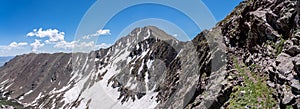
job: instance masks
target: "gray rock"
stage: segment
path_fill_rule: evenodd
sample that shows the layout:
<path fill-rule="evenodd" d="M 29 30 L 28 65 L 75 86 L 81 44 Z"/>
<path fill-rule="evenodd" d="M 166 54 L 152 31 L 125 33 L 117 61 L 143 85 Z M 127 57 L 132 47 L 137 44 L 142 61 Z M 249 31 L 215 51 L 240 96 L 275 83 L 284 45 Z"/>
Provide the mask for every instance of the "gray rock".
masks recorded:
<path fill-rule="evenodd" d="M 273 88 L 275 88 L 275 84 L 273 82 L 269 81 L 267 81 L 267 85 Z"/>
<path fill-rule="evenodd" d="M 299 45 L 299 39 L 298 39 L 294 37 L 290 39 L 292 40 L 290 41 L 292 41 L 294 45 Z"/>
<path fill-rule="evenodd" d="M 291 82 L 291 86 L 293 91 L 299 94 L 300 94 L 300 85 L 299 80 L 293 79 Z"/>
<path fill-rule="evenodd" d="M 283 97 L 282 102 L 283 104 L 287 104 L 291 103 L 291 102 L 294 98 L 294 94 L 293 96 L 292 92 L 284 92 L 284 99 Z"/>
<path fill-rule="evenodd" d="M 297 109 L 300 109 L 300 98 L 297 98 L 296 103 L 296 105 Z"/>
<path fill-rule="evenodd" d="M 292 56 L 296 56 L 296 55 L 300 54 L 300 47 L 297 45 L 293 45 L 295 46 L 288 46 L 290 47 L 283 52 L 285 52 L 290 55 Z"/>
<path fill-rule="evenodd" d="M 295 66 L 295 71 L 298 75 L 299 77 L 300 75 L 300 54 L 296 56 L 295 55 L 293 62 Z"/>
<path fill-rule="evenodd" d="M 251 65 L 253 63 L 253 59 L 252 56 L 249 56 L 245 61 L 246 66 L 247 65 Z"/>
<path fill-rule="evenodd" d="M 270 73 L 275 73 L 275 67 L 270 66 L 270 67 L 267 68 L 267 71 Z"/>
<path fill-rule="evenodd" d="M 286 79 L 289 81 L 292 81 L 290 80 L 294 79 L 294 77 L 293 73 L 292 73 L 288 74 L 288 75 Z"/>
<path fill-rule="evenodd" d="M 292 56 L 291 58 L 288 54 L 282 53 L 277 57 L 276 62 L 278 65 L 276 66 L 276 70 L 280 73 L 280 77 L 283 79 L 287 79 L 288 76 L 292 73 L 294 66 L 292 60 Z"/>
<path fill-rule="evenodd" d="M 291 35 L 294 36 L 292 37 L 299 41 L 300 39 L 300 29 L 293 30 L 295 31 L 295 34 Z M 297 43 L 296 45 L 298 45 Z"/>

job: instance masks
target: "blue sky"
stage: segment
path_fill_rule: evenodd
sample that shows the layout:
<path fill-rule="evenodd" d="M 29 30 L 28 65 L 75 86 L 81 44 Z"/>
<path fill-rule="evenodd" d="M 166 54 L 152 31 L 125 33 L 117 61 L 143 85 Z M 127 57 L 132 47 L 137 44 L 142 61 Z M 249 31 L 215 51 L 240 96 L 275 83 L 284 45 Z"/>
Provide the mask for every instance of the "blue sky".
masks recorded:
<path fill-rule="evenodd" d="M 47 52 L 51 53 L 56 52 L 69 52 L 70 50 L 78 42 L 73 41 L 75 36 L 79 34 L 84 35 L 79 33 L 76 34 L 79 25 L 85 14 L 96 1 L 97 0 L 0 0 L 0 56 L 6 56 L 17 55 L 25 53 L 36 52 L 38 53 L 43 52 Z M 97 45 L 97 47 L 105 47 L 111 44 L 121 35 L 127 34 L 128 30 L 121 34 L 124 28 L 131 23 L 127 23 L 148 18 L 159 18 L 167 20 L 176 24 L 180 28 L 184 28 L 184 31 L 191 40 L 200 30 L 196 28 L 195 24 L 189 20 L 187 16 L 171 8 L 155 5 L 146 4 L 128 8 L 115 15 L 103 28 L 96 28 L 98 32 L 92 29 L 86 32 L 86 35 L 102 37 L 93 43 L 87 42 L 80 45 L 81 46 Z M 209 9 L 218 22 L 234 9 L 233 8 L 242 0 L 201 0 Z M 177 34 L 175 29 L 165 30 L 172 35 Z M 196 9 L 194 13 L 198 13 Z M 96 13 L 101 15 L 103 13 Z"/>

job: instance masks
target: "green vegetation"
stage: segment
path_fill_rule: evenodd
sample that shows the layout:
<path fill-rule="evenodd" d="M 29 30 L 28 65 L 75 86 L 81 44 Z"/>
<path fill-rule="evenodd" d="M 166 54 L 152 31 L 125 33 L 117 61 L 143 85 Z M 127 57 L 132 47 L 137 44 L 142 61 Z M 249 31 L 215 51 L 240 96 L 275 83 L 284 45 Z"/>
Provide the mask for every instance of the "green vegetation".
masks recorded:
<path fill-rule="evenodd" d="M 293 109 L 292 106 L 291 107 L 290 105 L 285 108 L 287 109 Z"/>
<path fill-rule="evenodd" d="M 246 66 L 242 64 L 237 61 L 237 59 L 234 59 L 235 68 L 236 68 L 239 73 L 238 77 L 239 76 L 242 76 L 244 79 L 243 85 L 234 87 L 233 92 L 230 96 L 230 99 L 228 108 L 234 109 L 247 108 L 255 108 L 270 109 L 274 107 L 276 102 L 274 98 L 272 98 L 272 92 L 273 90 L 267 86 L 266 81 L 266 77 L 252 73 L 247 67 L 243 67 Z M 253 65 L 253 67 L 258 67 L 255 65 Z"/>
<path fill-rule="evenodd" d="M 198 45 L 201 47 L 207 45 L 208 44 L 207 40 L 202 40 L 204 41 L 200 41 Z"/>
<path fill-rule="evenodd" d="M 285 44 L 286 39 L 283 38 L 283 36 L 281 36 L 279 42 L 278 43 L 272 42 L 274 41 L 268 40 L 267 39 L 266 44 L 272 46 L 270 47 L 274 48 L 274 53 L 275 55 L 273 56 L 277 57 L 282 51 L 284 47 L 284 42 Z"/>
<path fill-rule="evenodd" d="M 282 38 L 281 38 L 279 43 L 275 45 L 276 55 L 276 57 L 282 52 L 284 45 L 285 40 Z"/>
<path fill-rule="evenodd" d="M 12 103 L 8 101 L 1 100 L 0 102 L 0 106 L 5 105 L 11 105 Z"/>
<path fill-rule="evenodd" d="M 0 106 L 13 106 L 15 108 L 19 109 L 23 108 L 22 105 L 18 104 L 20 103 L 9 101 L 11 100 L 0 100 Z"/>

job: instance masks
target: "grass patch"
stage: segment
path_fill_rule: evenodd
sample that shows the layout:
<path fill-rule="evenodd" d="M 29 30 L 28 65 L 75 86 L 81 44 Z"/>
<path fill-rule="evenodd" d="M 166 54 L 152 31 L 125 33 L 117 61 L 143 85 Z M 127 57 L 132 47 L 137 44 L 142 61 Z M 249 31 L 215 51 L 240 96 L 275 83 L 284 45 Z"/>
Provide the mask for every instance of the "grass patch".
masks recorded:
<path fill-rule="evenodd" d="M 282 38 L 280 38 L 280 42 L 277 44 L 275 46 L 276 54 L 275 52 L 276 57 L 282 52 L 284 45 L 285 40 Z"/>
<path fill-rule="evenodd" d="M 0 100 L 0 106 L 11 106 L 17 109 L 22 109 L 23 107 L 23 106 L 16 102 L 15 102 L 8 100 Z"/>
<path fill-rule="evenodd" d="M 281 36 L 279 40 L 279 42 L 277 42 L 277 43 L 270 40 L 268 40 L 267 39 L 266 44 L 272 46 L 270 47 L 274 48 L 274 51 L 271 52 L 274 53 L 275 59 L 283 50 L 285 41 L 287 40 L 282 37 L 284 36 Z"/>
<path fill-rule="evenodd" d="M 257 75 L 253 73 L 245 67 L 242 67 L 245 65 L 238 63 L 237 59 L 234 59 L 234 63 L 235 67 L 239 73 L 240 74 L 237 76 L 242 76 L 244 79 L 243 85 L 234 87 L 233 91 L 234 91 L 230 96 L 229 104 L 228 108 L 232 109 L 249 108 L 254 108 L 271 109 L 274 107 L 276 102 L 274 98 L 272 98 L 272 92 L 273 90 L 267 86 L 266 81 L 266 77 L 258 75 Z M 255 81 L 251 80 L 249 76 L 248 77 L 249 72 L 251 75 L 252 80 L 254 77 Z"/>
<path fill-rule="evenodd" d="M 287 106 L 286 109 L 293 109 L 292 106 Z"/>
<path fill-rule="evenodd" d="M 8 101 L 1 100 L 0 102 L 0 106 L 5 105 L 11 105 L 14 104 Z"/>

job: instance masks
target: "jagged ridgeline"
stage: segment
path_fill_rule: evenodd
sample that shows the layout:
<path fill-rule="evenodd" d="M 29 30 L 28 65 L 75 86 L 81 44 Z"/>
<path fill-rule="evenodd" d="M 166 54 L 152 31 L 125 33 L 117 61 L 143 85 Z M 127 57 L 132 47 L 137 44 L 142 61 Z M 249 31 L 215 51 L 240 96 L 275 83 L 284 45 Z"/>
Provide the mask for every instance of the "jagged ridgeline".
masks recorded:
<path fill-rule="evenodd" d="M 165 108 L 169 106 L 185 108 L 193 98 L 193 95 L 196 91 L 200 74 L 198 57 L 202 62 L 207 59 L 199 56 L 192 42 L 181 42 L 158 28 L 153 26 L 148 26 L 141 28 L 136 28 L 128 35 L 119 39 L 114 45 L 106 49 L 102 49 L 88 53 L 78 53 L 68 54 L 64 53 L 46 54 L 30 54 L 18 56 L 13 59 L 0 69 L 1 77 L 1 93 L 3 101 L 17 104 L 13 106 L 32 108 L 95 108 L 99 107 L 106 108 L 151 108 L 160 107 Z M 3 105 L 12 105 L 7 103 L 3 103 Z M 204 53 L 200 48 L 197 49 Z M 173 104 L 175 102 L 179 103 Z"/>
<path fill-rule="evenodd" d="M 179 41 L 158 28 L 153 26 L 149 26 L 135 29 L 128 35 L 119 39 L 115 44 L 106 49 L 102 49 L 88 53 L 80 53 L 68 54 L 64 53 L 48 54 L 30 54 L 17 56 L 0 68 L 0 107 L 11 106 L 18 108 L 104 108 L 122 108 L 135 109 L 156 108 L 160 109 L 205 108 L 290 108 L 300 109 L 300 47 L 299 2 L 295 0 L 248 0 L 241 3 L 223 20 L 210 30 L 206 30 L 198 34 L 192 41 L 184 42 Z"/>

